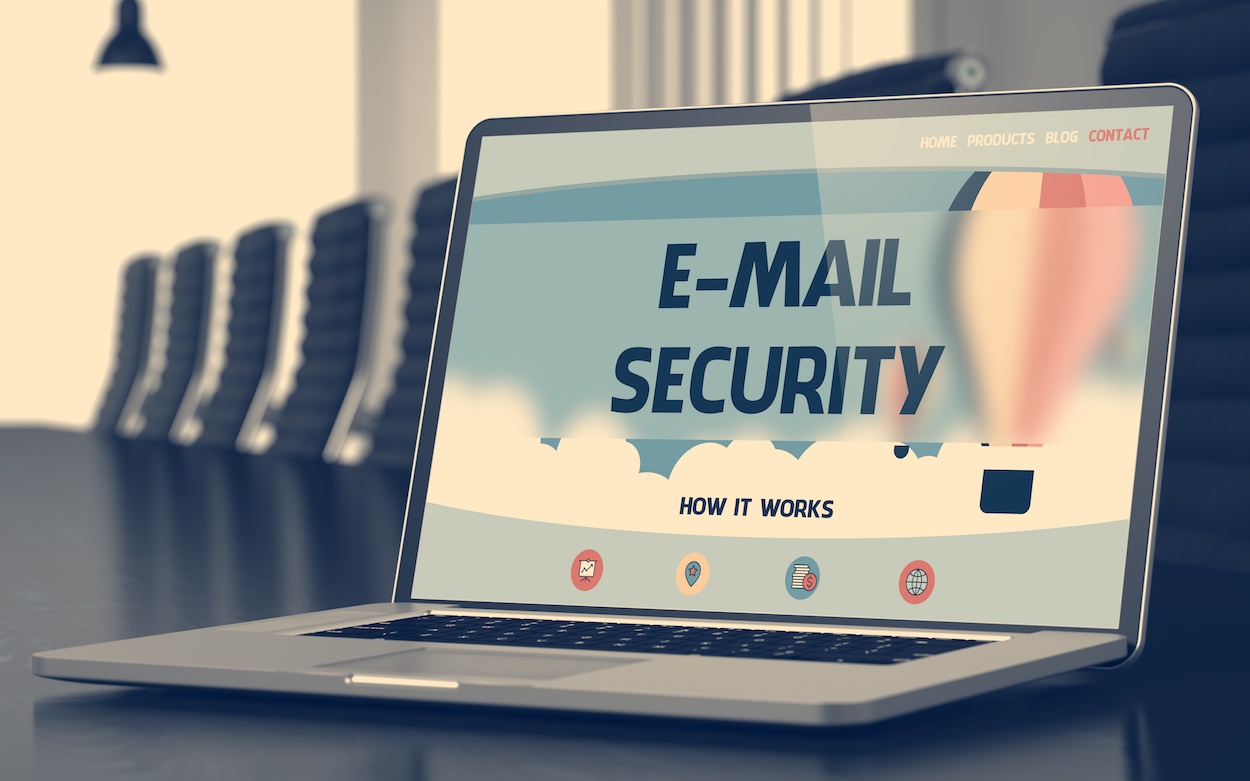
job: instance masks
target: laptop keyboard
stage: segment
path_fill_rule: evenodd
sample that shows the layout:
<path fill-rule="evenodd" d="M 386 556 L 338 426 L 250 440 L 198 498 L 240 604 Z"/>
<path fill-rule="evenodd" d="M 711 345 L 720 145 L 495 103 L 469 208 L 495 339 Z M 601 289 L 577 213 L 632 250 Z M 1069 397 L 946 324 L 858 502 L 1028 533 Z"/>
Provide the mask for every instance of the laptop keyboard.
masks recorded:
<path fill-rule="evenodd" d="M 662 625 L 551 619 L 490 617 L 454 615 L 422 615 L 309 634 L 315 636 L 529 647 L 733 657 L 788 659 L 805 661 L 894 664 L 979 645 L 986 641 L 955 639 Z"/>

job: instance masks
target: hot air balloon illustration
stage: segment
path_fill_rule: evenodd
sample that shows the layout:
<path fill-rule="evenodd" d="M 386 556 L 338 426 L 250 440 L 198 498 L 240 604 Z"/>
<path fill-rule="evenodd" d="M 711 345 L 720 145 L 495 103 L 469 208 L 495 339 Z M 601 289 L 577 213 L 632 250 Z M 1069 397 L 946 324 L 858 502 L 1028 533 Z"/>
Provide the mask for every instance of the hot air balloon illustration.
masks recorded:
<path fill-rule="evenodd" d="M 983 423 L 993 443 L 1041 443 L 1045 440 L 1055 415 L 1119 317 L 1130 291 L 1138 228 L 1129 191 L 1121 177 L 1110 175 L 1010 171 L 973 174 L 951 207 L 969 212 L 955 241 L 950 287 L 952 304 Z"/>
<path fill-rule="evenodd" d="M 969 211 L 955 238 L 950 283 L 951 301 L 984 434 L 992 444 L 1041 444 L 1052 436 L 1058 413 L 1118 319 L 1130 292 L 1139 229 L 1130 194 L 1122 178 L 1115 175 L 1007 171 L 972 174 L 950 208 Z M 1026 513 L 1033 475 L 1012 475 L 1010 470 L 986 470 L 981 509 L 987 512 Z"/>

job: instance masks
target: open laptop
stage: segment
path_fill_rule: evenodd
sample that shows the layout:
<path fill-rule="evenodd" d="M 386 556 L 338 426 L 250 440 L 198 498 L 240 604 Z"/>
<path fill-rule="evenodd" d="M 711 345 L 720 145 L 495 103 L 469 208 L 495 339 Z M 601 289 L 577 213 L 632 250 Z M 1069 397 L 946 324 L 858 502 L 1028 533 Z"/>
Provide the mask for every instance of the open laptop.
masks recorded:
<path fill-rule="evenodd" d="M 1195 120 L 1193 96 L 1174 84 L 1135 87 L 722 107 L 486 120 L 470 134 L 460 180 L 393 602 L 35 654 L 36 674 L 74 680 L 221 688 L 802 724 L 862 724 L 1081 667 L 1123 664 L 1141 654 Z"/>

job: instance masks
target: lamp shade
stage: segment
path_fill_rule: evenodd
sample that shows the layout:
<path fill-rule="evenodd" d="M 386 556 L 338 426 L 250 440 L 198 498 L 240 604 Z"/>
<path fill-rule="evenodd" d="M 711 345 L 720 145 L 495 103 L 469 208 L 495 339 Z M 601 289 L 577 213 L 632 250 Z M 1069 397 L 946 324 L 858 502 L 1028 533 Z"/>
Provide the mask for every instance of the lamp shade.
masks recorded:
<path fill-rule="evenodd" d="M 140 8 L 137 0 L 120 0 L 118 7 L 118 29 L 104 47 L 97 64 L 98 68 L 133 65 L 161 68 L 161 64 L 155 49 L 140 30 Z"/>

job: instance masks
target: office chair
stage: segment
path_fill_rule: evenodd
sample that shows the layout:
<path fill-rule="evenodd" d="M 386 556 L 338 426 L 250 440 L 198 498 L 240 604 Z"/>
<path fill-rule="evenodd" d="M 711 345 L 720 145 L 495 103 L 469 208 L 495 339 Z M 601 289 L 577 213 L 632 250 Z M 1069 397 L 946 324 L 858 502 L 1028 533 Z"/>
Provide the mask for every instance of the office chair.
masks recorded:
<path fill-rule="evenodd" d="M 1245 43 L 1245 30 L 1250 28 L 1250 2 L 1224 0 L 1169 1 L 1128 9 L 1115 19 L 1101 71 L 1105 83 L 1172 81 L 1186 85 L 1198 98 L 1199 114 L 1191 198 L 1159 510 L 1159 558 L 1176 563 L 1250 571 L 1250 533 L 1245 526 L 1245 509 L 1250 491 L 1250 365 L 1241 358 L 1250 352 L 1250 270 L 1246 248 L 1250 239 L 1250 190 L 1244 185 L 1250 166 L 1250 49 Z"/>
<path fill-rule="evenodd" d="M 292 230 L 288 224 L 266 224 L 240 234 L 235 243 L 235 260 L 225 358 L 217 390 L 198 412 L 203 430 L 194 444 L 247 450 L 259 430 L 272 390 L 280 336 L 286 275 L 287 252 Z"/>
<path fill-rule="evenodd" d="M 274 414 L 275 438 L 270 452 L 299 457 L 337 461 L 365 392 L 371 368 L 380 236 L 386 209 L 382 200 L 362 199 L 324 212 L 316 218 L 312 235 L 313 252 L 309 264 L 311 276 L 300 365 L 296 372 L 295 387 L 281 409 Z"/>
<path fill-rule="evenodd" d="M 402 343 L 404 356 L 395 373 L 394 388 L 372 430 L 372 449 L 366 459 L 367 464 L 406 471 L 411 468 L 417 430 L 421 413 L 438 299 L 451 223 L 457 181 L 453 178 L 426 187 L 419 192 L 413 214 L 414 235 L 410 245 L 411 265 L 408 277 L 410 296 L 404 310 L 406 328 Z"/>
<path fill-rule="evenodd" d="M 988 73 L 985 61 L 979 56 L 957 52 L 952 52 L 888 65 L 855 73 L 811 87 L 798 93 L 785 96 L 781 100 L 792 101 L 922 94 L 934 94 L 975 91 L 985 83 Z"/>
<path fill-rule="evenodd" d="M 147 391 L 136 416 L 130 421 L 122 420 L 123 437 L 151 440 L 167 440 L 179 431 L 193 415 L 198 405 L 211 316 L 214 287 L 214 272 L 217 244 L 211 241 L 197 241 L 183 246 L 176 253 L 173 264 L 172 297 L 170 301 L 165 361 L 155 388 Z"/>
<path fill-rule="evenodd" d="M 113 373 L 105 390 L 93 427 L 95 432 L 112 435 L 116 434 L 118 425 L 132 392 L 144 376 L 147 368 L 154 308 L 156 271 L 160 259 L 153 255 L 143 255 L 130 260 L 123 269 L 117 352 Z"/>

